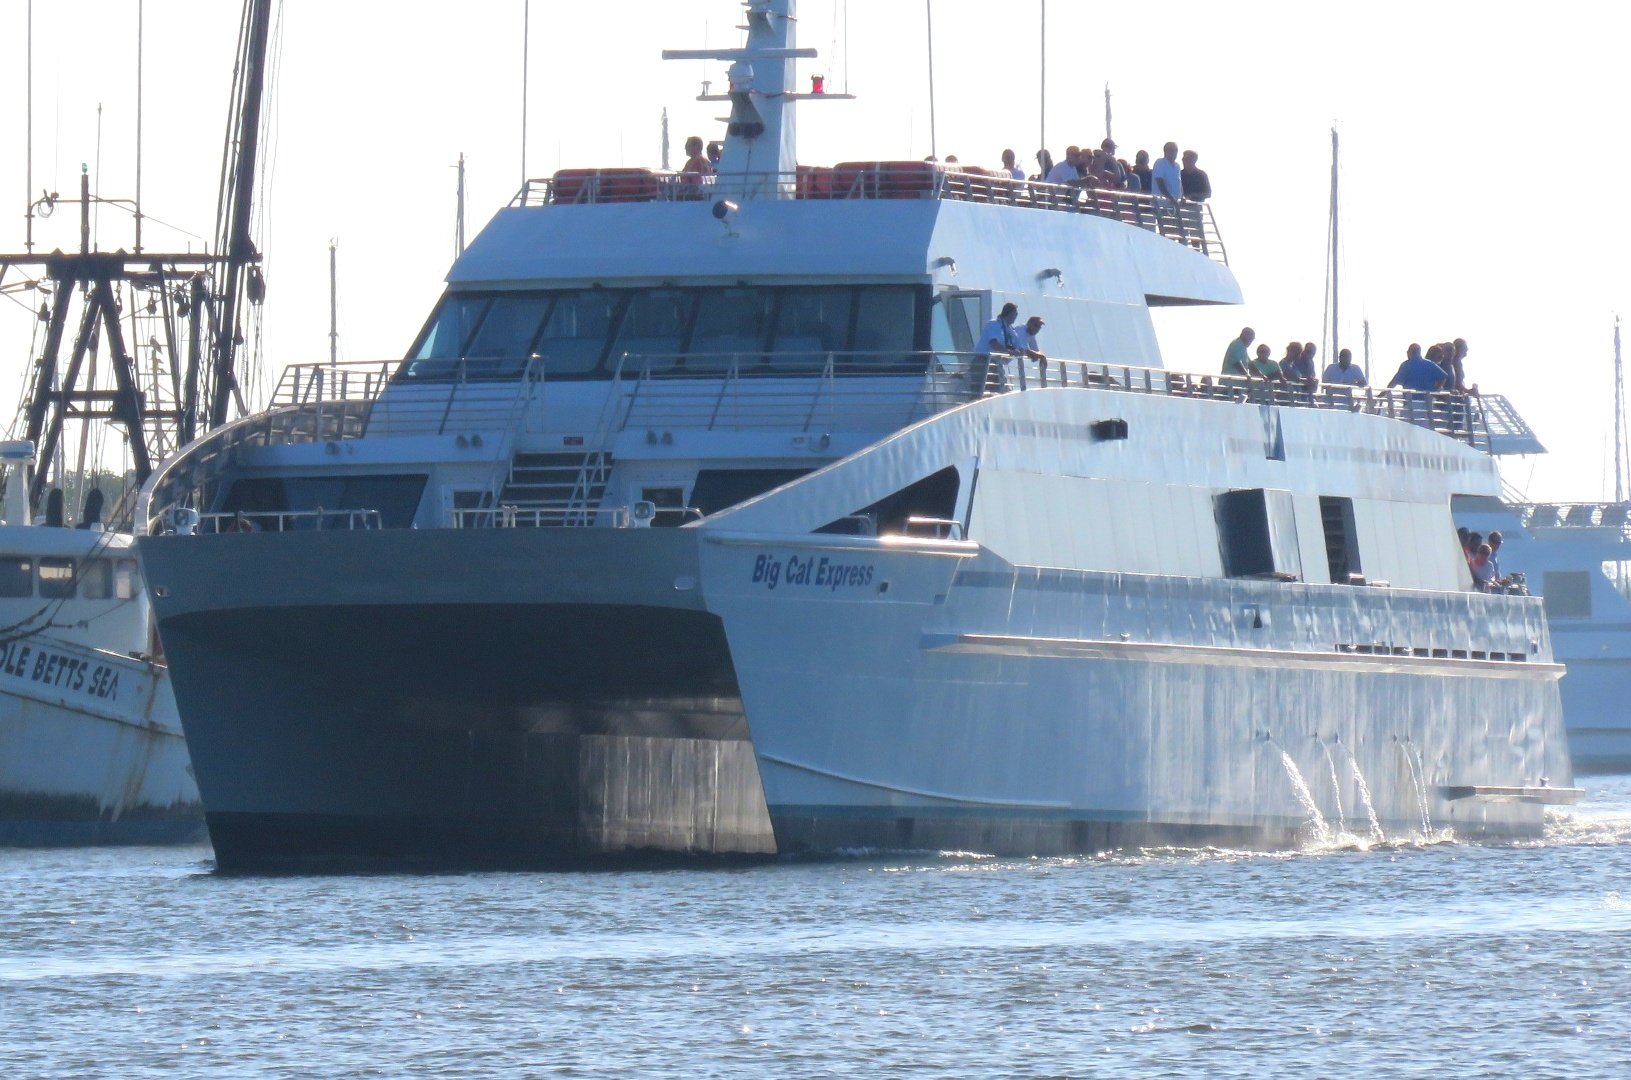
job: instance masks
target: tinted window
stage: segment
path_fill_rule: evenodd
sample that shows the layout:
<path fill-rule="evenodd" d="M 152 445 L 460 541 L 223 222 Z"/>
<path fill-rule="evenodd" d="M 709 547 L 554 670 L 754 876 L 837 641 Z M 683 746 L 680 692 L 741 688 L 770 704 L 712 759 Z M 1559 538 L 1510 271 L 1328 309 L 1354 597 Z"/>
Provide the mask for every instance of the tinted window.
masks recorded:
<path fill-rule="evenodd" d="M 478 358 L 525 358 L 529 353 L 531 344 L 546 314 L 549 303 L 547 296 L 500 297 L 494 300 L 469 347 L 468 355 Z"/>
<path fill-rule="evenodd" d="M 1592 614 L 1590 573 L 1582 571 L 1548 571 L 1543 573 L 1543 604 L 1546 614 L 1551 617 L 1588 617 Z"/>
<path fill-rule="evenodd" d="M 113 564 L 107 560 L 100 559 L 89 562 L 81 568 L 79 587 L 80 596 L 87 599 L 105 599 L 113 596 Z"/>
<path fill-rule="evenodd" d="M 75 594 L 75 564 L 72 558 L 62 558 L 42 557 L 39 562 L 39 594 L 42 598 L 57 599 L 72 598 Z"/>
<path fill-rule="evenodd" d="M 33 595 L 33 559 L 18 557 L 0 557 L 0 597 L 24 597 Z"/>
<path fill-rule="evenodd" d="M 606 347 L 607 338 L 621 294 L 607 290 L 592 290 L 583 292 L 562 294 L 555 299 L 542 334 L 532 350 L 539 356 L 546 374 L 587 373 L 597 365 Z"/>
<path fill-rule="evenodd" d="M 822 353 L 845 350 L 847 346 L 852 294 L 849 288 L 789 288 L 783 292 L 778 315 L 774 348 L 780 353 Z"/>
<path fill-rule="evenodd" d="M 416 360 L 453 359 L 465 354 L 464 347 L 489 301 L 484 297 L 447 297 L 415 354 Z"/>
<path fill-rule="evenodd" d="M 702 293 L 689 351 L 688 367 L 695 368 L 710 360 L 726 367 L 733 360 L 757 363 L 764 349 L 770 325 L 770 310 L 773 292 L 764 289 L 736 288 L 731 289 L 706 290 Z"/>
<path fill-rule="evenodd" d="M 879 286 L 859 289 L 857 294 L 855 326 L 852 350 L 859 354 L 883 354 L 874 357 L 858 356 L 857 363 L 862 366 L 898 363 L 906 359 L 903 355 L 913 351 L 917 290 L 903 286 Z"/>
<path fill-rule="evenodd" d="M 696 293 L 673 289 L 659 289 L 635 292 L 627 305 L 611 354 L 611 363 L 615 366 L 625 353 L 634 358 L 651 359 L 671 362 L 683 351 L 685 335 Z M 632 370 L 638 370 L 642 363 L 635 361 Z"/>

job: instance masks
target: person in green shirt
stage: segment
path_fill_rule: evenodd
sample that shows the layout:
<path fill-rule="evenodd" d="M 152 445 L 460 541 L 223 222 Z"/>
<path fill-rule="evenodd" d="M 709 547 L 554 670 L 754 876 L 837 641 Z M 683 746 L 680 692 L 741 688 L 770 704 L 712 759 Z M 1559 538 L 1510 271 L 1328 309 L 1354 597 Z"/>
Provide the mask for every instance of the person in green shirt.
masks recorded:
<path fill-rule="evenodd" d="M 1222 365 L 1222 375 L 1249 377 L 1249 348 L 1256 336 L 1252 327 L 1245 327 L 1237 338 L 1228 345 Z"/>
<path fill-rule="evenodd" d="M 1252 373 L 1268 381 L 1285 383 L 1286 379 L 1280 364 L 1272 358 L 1272 351 L 1266 343 L 1257 346 L 1255 358 L 1251 364 Z"/>

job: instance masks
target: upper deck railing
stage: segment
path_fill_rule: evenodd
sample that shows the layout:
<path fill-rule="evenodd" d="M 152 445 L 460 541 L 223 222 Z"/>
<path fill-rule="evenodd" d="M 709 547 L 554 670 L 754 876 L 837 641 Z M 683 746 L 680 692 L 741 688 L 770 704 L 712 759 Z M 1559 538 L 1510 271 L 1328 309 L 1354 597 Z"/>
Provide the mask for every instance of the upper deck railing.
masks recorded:
<path fill-rule="evenodd" d="M 1312 389 L 1254 378 L 1206 375 L 1079 360 L 1007 360 L 951 351 L 768 354 L 624 355 L 609 380 L 615 409 L 609 430 L 646 426 L 715 429 L 825 427 L 842 416 L 881 410 L 906 423 L 982 396 L 1049 387 L 1083 387 L 1144 394 L 1366 413 L 1404 420 L 1491 453 L 1529 452 L 1533 434 L 1504 397 L 1325 385 Z M 439 433 L 456 413 L 459 431 L 479 427 L 483 416 L 508 417 L 546 374 L 536 360 L 472 359 L 446 360 L 448 378 L 432 382 L 392 382 L 401 362 L 354 362 L 289 365 L 273 393 L 269 416 L 295 409 L 307 420 L 270 426 L 290 441 L 354 438 L 388 419 L 391 434 Z"/>
<path fill-rule="evenodd" d="M 978 398 L 1045 388 L 1075 388 L 1386 416 L 1428 429 L 1488 453 L 1528 453 L 1539 444 L 1503 397 L 1330 386 L 1308 389 L 1252 378 L 1213 376 L 1076 360 L 1004 360 L 954 352 L 688 356 L 684 358 L 626 355 L 610 380 L 576 381 L 571 385 L 608 387 L 593 447 L 626 430 L 769 430 L 811 432 L 892 430 Z M 175 507 L 203 507 L 242 449 L 385 436 L 512 430 L 546 375 L 536 361 L 450 361 L 450 379 L 438 382 L 392 381 L 401 361 L 292 365 L 285 370 L 266 411 L 219 429 L 168 461 L 143 492 L 137 511 L 137 527 L 163 531 L 167 513 Z M 504 444 L 494 442 L 495 463 Z"/>
<path fill-rule="evenodd" d="M 801 166 L 796 173 L 759 173 L 702 176 L 639 168 L 574 169 L 557 171 L 552 177 L 527 180 L 511 206 L 577 205 L 644 202 L 743 201 L 768 198 L 806 200 L 941 200 L 1008 205 L 1109 218 L 1152 231 L 1227 264 L 1226 251 L 1209 204 L 1184 201 L 1176 203 L 1144 193 L 1114 190 L 1087 183 L 1064 185 L 1013 179 L 976 166 L 948 166 L 927 161 L 846 162 L 833 167 Z"/>

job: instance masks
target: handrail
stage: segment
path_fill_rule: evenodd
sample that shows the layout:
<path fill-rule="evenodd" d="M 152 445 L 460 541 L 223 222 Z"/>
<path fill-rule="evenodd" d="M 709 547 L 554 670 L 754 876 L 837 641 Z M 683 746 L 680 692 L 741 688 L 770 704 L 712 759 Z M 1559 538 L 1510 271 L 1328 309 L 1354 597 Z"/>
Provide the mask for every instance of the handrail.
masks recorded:
<path fill-rule="evenodd" d="M 920 162 L 848 162 L 834 168 L 802 167 L 793 172 L 732 173 L 701 178 L 657 170 L 634 169 L 568 170 L 570 175 L 527 179 L 508 205 L 512 207 L 685 202 L 726 199 L 738 202 L 763 198 L 805 200 L 928 200 L 985 203 L 1105 217 L 1145 229 L 1191 247 L 1227 266 L 1227 253 L 1209 203 L 1184 200 L 1177 202 L 1145 192 L 1109 189 L 1087 181 L 1055 185 L 1038 180 L 1018 180 L 971 167 Z"/>
<path fill-rule="evenodd" d="M 380 512 L 374 509 L 351 509 L 329 510 L 318 508 L 310 511 L 231 511 L 200 514 L 195 530 L 202 534 L 306 531 L 345 531 L 378 530 L 383 527 Z"/>

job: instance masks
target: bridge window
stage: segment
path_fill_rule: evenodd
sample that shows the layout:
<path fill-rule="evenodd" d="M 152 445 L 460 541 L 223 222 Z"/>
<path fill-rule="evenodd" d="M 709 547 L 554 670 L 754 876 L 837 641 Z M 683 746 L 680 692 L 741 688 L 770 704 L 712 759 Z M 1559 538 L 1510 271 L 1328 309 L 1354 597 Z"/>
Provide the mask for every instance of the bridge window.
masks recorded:
<path fill-rule="evenodd" d="M 473 358 L 502 358 L 521 359 L 529 355 L 531 345 L 546 314 L 550 301 L 546 295 L 524 295 L 494 299 L 469 346 L 468 355 Z"/>
<path fill-rule="evenodd" d="M 42 557 L 39 562 L 39 594 L 42 598 L 53 599 L 65 599 L 74 597 L 76 592 L 76 576 L 75 561 L 71 558 Z"/>
<path fill-rule="evenodd" d="M 839 374 L 911 373 L 922 369 L 929 339 L 930 290 L 911 285 L 813 286 L 741 286 L 721 288 L 604 289 L 446 296 L 395 379 L 441 381 L 514 376 L 521 371 L 530 353 L 538 356 L 546 376 L 608 378 L 629 355 L 631 374 L 649 365 L 677 374 L 714 374 L 733 362 L 756 374 L 820 372 L 830 354 L 855 354 L 835 357 Z"/>
<path fill-rule="evenodd" d="M 412 355 L 415 360 L 455 359 L 466 354 L 465 347 L 489 302 L 487 296 L 477 297 L 449 297 L 443 304 L 434 320 L 424 333 L 418 347 Z"/>
<path fill-rule="evenodd" d="M 619 327 L 611 353 L 610 363 L 614 366 L 627 354 L 630 358 L 645 357 L 672 358 L 681 353 L 695 302 L 695 292 L 675 289 L 658 289 L 635 292 L 631 297 Z"/>
<path fill-rule="evenodd" d="M 770 290 L 746 288 L 703 290 L 688 354 L 692 357 L 687 366 L 696 367 L 708 362 L 711 366 L 727 367 L 734 360 L 740 363 L 756 363 L 762 358 L 771 326 L 771 308 L 774 295 Z"/>
<path fill-rule="evenodd" d="M 85 563 L 80 569 L 79 592 L 82 597 L 88 599 L 106 599 L 114 596 L 113 579 L 113 564 L 104 558 Z"/>
<path fill-rule="evenodd" d="M 0 561 L 0 597 L 25 597 L 32 596 L 34 591 L 32 559 L 24 557 L 2 557 Z"/>
<path fill-rule="evenodd" d="M 852 294 L 853 290 L 841 287 L 814 288 L 796 287 L 783 291 L 777 320 L 775 346 L 777 352 L 787 354 L 818 354 L 844 350 L 848 341 Z"/>
<path fill-rule="evenodd" d="M 589 290 L 582 292 L 566 293 L 556 296 L 542 333 L 533 350 L 539 357 L 545 371 L 550 375 L 587 373 L 593 370 L 600 362 L 621 295 L 610 290 Z"/>

